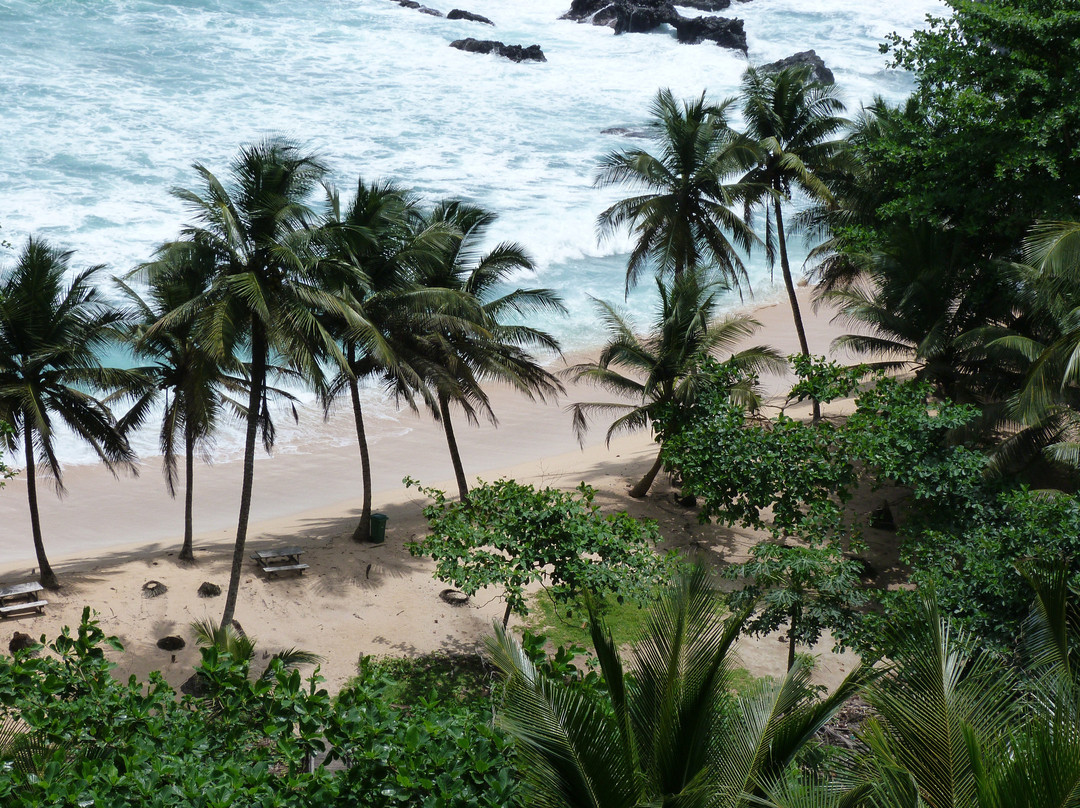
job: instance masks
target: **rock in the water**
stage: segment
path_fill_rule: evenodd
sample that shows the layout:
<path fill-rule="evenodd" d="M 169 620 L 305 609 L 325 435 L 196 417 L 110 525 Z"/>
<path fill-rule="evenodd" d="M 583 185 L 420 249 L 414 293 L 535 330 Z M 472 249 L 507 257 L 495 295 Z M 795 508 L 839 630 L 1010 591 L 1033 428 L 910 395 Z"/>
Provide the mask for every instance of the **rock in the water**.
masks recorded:
<path fill-rule="evenodd" d="M 170 635 L 160 638 L 157 642 L 157 647 L 163 650 L 171 652 L 183 649 L 186 645 L 185 639 L 177 635 Z"/>
<path fill-rule="evenodd" d="M 9 643 L 8 647 L 9 651 L 12 655 L 19 651 L 34 647 L 36 643 L 30 635 L 22 632 L 15 631 L 12 638 Z"/>
<path fill-rule="evenodd" d="M 825 85 L 831 85 L 835 83 L 834 75 L 814 50 L 804 51 L 768 64 L 762 65 L 759 70 L 770 72 L 778 72 L 785 69 L 795 67 L 808 67 L 810 71 L 810 78 L 817 83 Z"/>
<path fill-rule="evenodd" d="M 692 19 L 680 18 L 676 25 L 679 43 L 696 44 L 707 40 L 715 42 L 717 45 L 747 52 L 747 43 L 743 20 L 735 18 L 707 17 L 697 17 Z"/>
<path fill-rule="evenodd" d="M 417 9 L 421 7 L 421 4 L 415 0 L 395 0 L 399 5 L 403 7 L 413 9 Z"/>
<path fill-rule="evenodd" d="M 597 12 L 611 4 L 611 0 L 572 0 L 571 7 L 560 19 L 581 22 L 588 22 Z"/>
<path fill-rule="evenodd" d="M 634 129 L 627 127 L 613 127 L 601 130 L 600 134 L 617 135 L 632 138 L 647 139 L 652 137 L 651 133 L 643 129 Z"/>
<path fill-rule="evenodd" d="M 678 0 L 675 4 L 708 12 L 716 12 L 725 10 L 731 6 L 731 0 Z"/>
<path fill-rule="evenodd" d="M 494 22 L 483 16 L 459 9 L 453 9 L 445 16 L 450 20 L 464 19 L 465 20 L 494 26 Z"/>
<path fill-rule="evenodd" d="M 203 582 L 199 587 L 197 591 L 199 596 L 204 598 L 220 596 L 221 592 L 221 588 L 219 585 L 209 582 Z"/>
<path fill-rule="evenodd" d="M 440 18 L 444 16 L 442 12 L 439 11 L 430 7 L 420 6 L 417 10 L 421 13 L 427 14 L 433 16 L 440 17 Z"/>
<path fill-rule="evenodd" d="M 507 45 L 501 42 L 488 40 L 478 40 L 471 38 L 457 40 L 450 43 L 452 47 L 468 52 L 488 54 L 494 53 L 516 62 L 531 61 L 546 62 L 546 58 L 539 45 L 532 45 L 528 47 L 523 47 L 519 45 Z"/>

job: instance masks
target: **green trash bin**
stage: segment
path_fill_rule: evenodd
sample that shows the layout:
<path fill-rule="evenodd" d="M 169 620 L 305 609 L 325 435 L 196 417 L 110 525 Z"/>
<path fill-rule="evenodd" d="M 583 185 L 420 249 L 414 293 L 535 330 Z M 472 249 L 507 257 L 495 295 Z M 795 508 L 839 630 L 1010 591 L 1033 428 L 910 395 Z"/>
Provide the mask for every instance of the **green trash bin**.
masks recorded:
<path fill-rule="evenodd" d="M 389 517 L 381 513 L 374 513 L 371 515 L 370 534 L 370 542 L 375 543 L 381 543 L 385 540 L 386 526 Z"/>

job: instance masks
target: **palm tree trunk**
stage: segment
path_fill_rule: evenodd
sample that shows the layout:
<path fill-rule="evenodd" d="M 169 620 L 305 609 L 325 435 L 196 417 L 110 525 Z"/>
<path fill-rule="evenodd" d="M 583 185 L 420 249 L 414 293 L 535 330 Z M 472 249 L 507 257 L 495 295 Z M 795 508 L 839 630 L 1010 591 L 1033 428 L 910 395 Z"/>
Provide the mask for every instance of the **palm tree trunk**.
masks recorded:
<path fill-rule="evenodd" d="M 779 197 L 774 197 L 773 201 L 777 232 L 777 237 L 780 254 L 782 272 L 795 324 L 801 352 L 805 356 L 810 357 L 810 352 L 796 292 L 791 273 L 787 252 L 781 206 Z M 812 400 L 814 422 L 820 420 L 820 406 L 816 398 Z"/>
<path fill-rule="evenodd" d="M 42 586 L 50 590 L 56 590 L 60 588 L 57 578 L 46 556 L 42 538 L 37 499 L 35 463 L 32 438 L 33 434 L 28 417 L 24 415 L 24 434 L 23 438 L 26 468 L 27 488 L 33 540 L 40 574 L 39 579 Z"/>
<path fill-rule="evenodd" d="M 659 452 L 654 463 L 654 464 L 641 480 L 630 490 L 629 496 L 636 498 L 643 498 L 648 492 L 662 466 L 662 456 Z"/>
<path fill-rule="evenodd" d="M 185 524 L 183 545 L 179 555 L 179 561 L 194 562 L 193 547 L 193 477 L 194 441 L 190 427 L 185 426 Z"/>
<path fill-rule="evenodd" d="M 267 349 L 265 336 L 261 327 L 253 323 L 252 330 L 252 360 L 245 447 L 243 477 L 239 517 L 229 584 L 221 625 L 222 630 L 231 624 L 234 616 L 242 568 L 253 486 L 255 448 L 263 388 L 265 384 Z"/>
<path fill-rule="evenodd" d="M 353 540 L 358 541 L 366 541 L 370 539 L 370 528 L 372 504 L 372 486 L 370 460 L 359 393 L 359 387 L 356 379 L 350 379 L 349 384 L 353 407 L 355 427 L 358 440 L 360 458 L 361 462 L 363 497 L 362 511 L 359 523 L 353 533 Z M 349 357 L 351 366 L 353 358 L 351 346 Z"/>
<path fill-rule="evenodd" d="M 460 501 L 464 502 L 468 497 L 468 486 L 451 421 L 449 406 L 449 397 L 443 393 L 439 393 L 439 400 L 440 414 L 443 424 L 459 490 Z"/>

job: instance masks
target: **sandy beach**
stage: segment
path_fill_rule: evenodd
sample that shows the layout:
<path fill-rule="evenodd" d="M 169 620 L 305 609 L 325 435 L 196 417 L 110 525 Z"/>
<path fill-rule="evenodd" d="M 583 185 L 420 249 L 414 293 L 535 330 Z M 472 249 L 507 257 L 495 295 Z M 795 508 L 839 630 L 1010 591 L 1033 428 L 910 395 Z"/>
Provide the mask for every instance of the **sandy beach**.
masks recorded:
<path fill-rule="evenodd" d="M 355 448 L 342 438 L 353 434 L 350 414 L 344 409 L 306 433 L 312 437 L 298 450 L 257 459 L 249 551 L 293 544 L 304 548 L 309 569 L 301 576 L 266 578 L 250 561 L 243 576 L 236 618 L 264 651 L 297 646 L 323 655 L 321 674 L 334 692 L 354 674 L 359 655 L 478 650 L 503 607 L 497 592 L 483 593 L 465 607 L 449 606 L 438 595 L 447 585 L 432 579 L 432 562 L 411 557 L 403 545 L 424 533 L 423 498 L 401 488 L 404 475 L 452 490 L 452 471 L 442 431 L 427 415 L 402 414 L 400 423 L 375 423 L 372 450 L 375 509 L 389 515 L 386 543 L 358 545 L 349 538 L 360 510 L 360 470 Z M 63 586 L 59 593 L 47 593 L 47 613 L 3 620 L 3 648 L 14 630 L 52 638 L 63 625 L 75 626 L 85 605 L 97 612 L 105 632 L 119 637 L 127 649 L 116 657 L 119 676 L 160 670 L 174 687 L 189 677 L 199 657 L 188 626 L 195 619 L 219 619 L 224 597 L 200 598 L 196 592 L 203 581 L 227 586 L 242 468 L 238 461 L 197 466 L 195 486 L 196 565 L 181 565 L 175 561 L 182 535 L 182 501 L 167 497 L 157 457 L 142 462 L 140 476 L 115 478 L 99 466 L 72 466 L 64 472 L 68 495 L 60 500 L 44 485 L 39 492 L 45 545 Z M 630 500 L 626 491 L 650 465 L 658 449 L 645 432 L 603 443 L 605 424 L 596 424 L 582 449 L 571 432 L 566 403 L 599 398 L 592 388 L 571 388 L 560 402 L 535 403 L 502 388 L 489 392 L 500 425 L 455 423 L 464 463 L 471 480 L 509 477 L 538 485 L 573 487 L 583 480 L 598 489 L 601 506 L 657 520 L 667 546 L 705 554 L 719 562 L 739 560 L 760 537 L 751 532 L 699 525 L 694 511 L 677 504 L 663 475 L 645 500 Z M 32 579 L 35 570 L 24 481 L 16 476 L 0 493 L 0 585 Z M 753 309 L 763 326 L 751 343 L 770 344 L 786 354 L 797 350 L 790 310 L 779 300 Z M 756 676 L 782 671 L 786 652 L 782 636 L 741 642 L 742 663 Z M 842 329 L 811 307 L 808 288 L 800 290 L 811 350 L 823 354 Z M 821 655 L 815 674 L 824 685 L 835 684 L 854 663 L 853 655 L 832 655 L 827 637 L 814 651 Z M 158 649 L 157 639 L 174 634 L 184 637 L 188 646 L 175 654 Z M 157 597 L 143 597 L 147 581 L 161 582 L 169 591 Z M 784 389 L 788 380 L 772 379 L 767 383 L 773 392 Z"/>

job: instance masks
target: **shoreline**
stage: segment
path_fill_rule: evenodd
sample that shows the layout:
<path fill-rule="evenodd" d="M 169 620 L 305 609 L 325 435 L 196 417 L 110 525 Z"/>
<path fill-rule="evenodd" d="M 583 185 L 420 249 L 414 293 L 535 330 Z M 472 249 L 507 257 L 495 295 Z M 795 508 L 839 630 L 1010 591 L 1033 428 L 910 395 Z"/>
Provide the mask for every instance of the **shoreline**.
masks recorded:
<path fill-rule="evenodd" d="M 448 606 L 438 595 L 448 585 L 433 579 L 434 562 L 409 555 L 406 544 L 426 532 L 425 498 L 400 486 L 404 472 L 437 487 L 453 489 L 452 471 L 440 428 L 422 421 L 407 436 L 383 443 L 372 458 L 375 481 L 374 508 L 390 517 L 384 544 L 356 543 L 350 537 L 360 511 L 359 468 L 355 450 L 345 448 L 259 460 L 247 550 L 299 545 L 310 568 L 299 575 L 269 579 L 246 559 L 235 617 L 265 652 L 290 647 L 309 649 L 325 657 L 319 672 L 333 693 L 355 675 L 358 656 L 478 651 L 504 610 L 499 591 L 482 592 L 465 607 Z M 195 564 L 178 564 L 183 504 L 169 499 L 155 467 L 136 480 L 115 480 L 103 469 L 74 470 L 66 479 L 72 495 L 60 502 L 43 490 L 41 500 L 45 544 L 63 588 L 46 594 L 45 614 L 4 619 L 4 629 L 52 639 L 63 626 L 76 627 L 84 607 L 91 607 L 106 634 L 118 637 L 127 650 L 110 656 L 122 677 L 160 671 L 174 689 L 190 677 L 200 655 L 188 629 L 193 620 L 219 617 L 224 597 L 202 598 L 197 593 L 202 582 L 227 586 L 232 554 L 240 462 L 200 469 L 196 477 Z M 635 501 L 626 493 L 652 463 L 658 448 L 647 431 L 619 437 L 606 447 L 599 423 L 583 449 L 577 447 L 561 405 L 535 405 L 503 391 L 492 399 L 502 427 L 460 428 L 459 439 L 469 481 L 507 477 L 541 486 L 573 487 L 583 481 L 597 489 L 596 502 L 604 509 L 656 520 L 664 539 L 660 548 L 705 555 L 715 563 L 742 561 L 763 533 L 698 523 L 695 511 L 679 505 L 670 481 L 662 474 L 647 497 Z M 28 524 L 25 494 L 13 479 L 0 495 L 0 523 L 5 525 L 0 585 L 28 579 L 34 571 L 29 528 L 13 524 L 16 517 Z M 740 663 L 755 675 L 766 675 L 784 665 L 786 645 L 782 635 L 741 641 Z M 764 326 L 753 341 L 793 351 L 795 336 L 787 306 L 772 304 L 756 311 Z M 832 655 L 827 637 L 817 647 L 816 681 L 834 686 L 854 664 L 854 655 Z M 814 345 L 831 342 L 829 318 L 807 311 L 805 320 Z M 172 634 L 186 638 L 188 645 L 175 653 L 159 650 L 157 640 Z M 148 598 L 144 587 L 150 580 L 164 585 L 165 594 Z"/>

